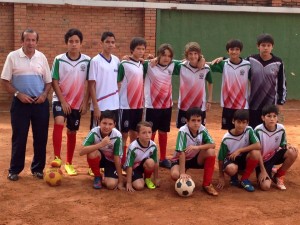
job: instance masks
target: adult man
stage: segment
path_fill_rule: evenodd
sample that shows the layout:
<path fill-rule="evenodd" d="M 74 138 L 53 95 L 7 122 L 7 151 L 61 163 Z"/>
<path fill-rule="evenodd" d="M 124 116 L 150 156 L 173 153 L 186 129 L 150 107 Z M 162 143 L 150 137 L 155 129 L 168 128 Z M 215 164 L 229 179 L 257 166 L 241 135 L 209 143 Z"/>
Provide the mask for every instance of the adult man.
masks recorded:
<path fill-rule="evenodd" d="M 33 136 L 34 157 L 31 166 L 31 172 L 36 178 L 43 179 L 43 170 L 45 166 L 46 156 L 46 149 L 48 133 L 49 119 L 49 103 L 47 98 L 51 85 L 52 80 L 48 63 L 44 54 L 36 50 L 37 43 L 39 38 L 38 33 L 31 29 L 27 29 L 21 33 L 22 46 L 20 49 L 10 52 L 5 62 L 1 76 L 2 82 L 7 92 L 14 95 L 11 107 L 12 143 L 12 152 L 8 178 L 10 181 L 18 181 L 18 175 L 24 168 L 26 145 L 30 123 L 31 123 Z"/>

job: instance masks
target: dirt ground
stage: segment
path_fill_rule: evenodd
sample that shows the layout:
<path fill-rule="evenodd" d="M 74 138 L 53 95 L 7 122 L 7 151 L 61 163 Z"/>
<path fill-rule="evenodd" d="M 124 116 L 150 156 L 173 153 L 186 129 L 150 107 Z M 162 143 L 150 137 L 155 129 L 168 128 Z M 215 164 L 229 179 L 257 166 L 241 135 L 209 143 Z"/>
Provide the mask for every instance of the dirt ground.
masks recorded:
<path fill-rule="evenodd" d="M 1 128 L 0 142 L 0 225 L 46 224 L 162 224 L 166 225 L 179 224 L 254 224 L 258 225 L 289 224 L 300 224 L 299 216 L 300 188 L 300 172 L 299 157 L 286 176 L 287 191 L 280 191 L 274 187 L 268 192 L 264 192 L 258 189 L 253 193 L 249 193 L 241 189 L 229 186 L 227 177 L 227 186 L 220 192 L 218 197 L 209 196 L 201 190 L 203 170 L 189 170 L 196 184 L 196 188 L 192 196 L 188 198 L 179 197 L 174 189 L 174 183 L 170 178 L 168 169 L 160 169 L 161 187 L 154 190 L 145 189 L 139 192 L 130 193 L 123 191 L 93 190 L 92 185 L 93 178 L 87 175 L 88 166 L 85 157 L 80 157 L 76 151 L 73 162 L 80 175 L 71 178 L 64 173 L 62 185 L 58 187 L 50 187 L 42 180 L 38 180 L 32 177 L 30 171 L 30 165 L 33 153 L 32 148 L 32 138 L 31 133 L 28 139 L 26 157 L 26 165 L 17 182 L 12 182 L 6 179 L 10 160 L 11 148 L 11 129 L 9 112 L 0 112 Z M 287 132 L 288 141 L 299 148 L 300 140 L 299 130 L 300 122 L 300 101 L 289 101 L 284 108 L 285 125 Z M 221 109 L 218 104 L 213 104 L 212 110 L 208 113 L 207 128 L 214 139 L 218 150 L 224 131 L 220 129 L 220 115 Z M 175 146 L 177 131 L 175 124 L 176 110 L 174 110 L 172 126 L 168 143 L 168 157 L 171 157 Z M 82 118 L 81 128 L 78 133 L 77 146 L 80 146 L 88 132 L 89 120 L 89 114 Z M 47 167 L 53 158 L 52 135 L 53 117 L 50 121 L 47 155 Z M 218 171 L 216 166 L 213 180 L 213 184 L 217 184 Z M 63 160 L 65 157 L 65 149 L 66 141 L 64 136 L 63 143 Z M 250 178 L 256 186 L 254 174 Z"/>

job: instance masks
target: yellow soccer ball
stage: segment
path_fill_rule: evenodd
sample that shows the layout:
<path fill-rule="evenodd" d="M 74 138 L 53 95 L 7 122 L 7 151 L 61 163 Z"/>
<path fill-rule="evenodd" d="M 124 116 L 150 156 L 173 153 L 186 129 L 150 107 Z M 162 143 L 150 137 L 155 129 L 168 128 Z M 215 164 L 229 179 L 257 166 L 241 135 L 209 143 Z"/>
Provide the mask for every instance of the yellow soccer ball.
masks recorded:
<path fill-rule="evenodd" d="M 46 170 L 44 174 L 44 179 L 46 183 L 50 186 L 57 186 L 61 185 L 62 177 L 62 171 L 58 168 L 50 168 L 46 169 Z"/>

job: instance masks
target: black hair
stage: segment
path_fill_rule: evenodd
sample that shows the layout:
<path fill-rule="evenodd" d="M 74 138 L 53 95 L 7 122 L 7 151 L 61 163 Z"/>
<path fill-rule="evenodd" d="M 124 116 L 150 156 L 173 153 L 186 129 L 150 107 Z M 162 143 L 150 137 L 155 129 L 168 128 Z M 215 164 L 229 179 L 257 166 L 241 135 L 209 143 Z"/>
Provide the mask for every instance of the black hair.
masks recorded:
<path fill-rule="evenodd" d="M 101 42 L 103 42 L 109 37 L 113 37 L 115 40 L 115 36 L 114 33 L 113 33 L 109 31 L 105 31 L 107 32 L 103 32 L 101 36 Z"/>
<path fill-rule="evenodd" d="M 75 28 L 71 28 L 73 29 L 69 29 L 65 35 L 64 37 L 66 45 L 68 42 L 69 38 L 73 36 L 73 35 L 77 35 L 79 37 L 80 41 L 81 44 L 83 40 L 83 35 L 81 31 Z"/>
<path fill-rule="evenodd" d="M 111 119 L 115 122 L 113 123 L 116 123 L 116 119 L 114 113 L 110 110 L 106 110 L 102 112 L 101 113 L 99 121 L 101 122 L 103 119 Z"/>
<path fill-rule="evenodd" d="M 257 43 L 258 47 L 261 43 L 269 43 L 273 45 L 274 45 L 274 41 L 273 37 L 269 34 L 264 33 L 264 34 L 259 35 L 257 38 Z"/>
<path fill-rule="evenodd" d="M 152 129 L 152 124 L 150 122 L 144 121 L 142 121 L 138 123 L 136 128 L 137 132 L 139 132 L 142 126 L 148 127 Z"/>
<path fill-rule="evenodd" d="M 203 113 L 201 109 L 198 107 L 192 107 L 194 108 L 189 108 L 186 113 L 186 118 L 188 122 L 192 116 L 203 117 Z"/>
<path fill-rule="evenodd" d="M 36 35 L 36 39 L 37 43 L 39 39 L 39 34 L 37 32 L 30 28 L 28 28 L 24 30 L 21 34 L 21 41 L 24 42 L 25 37 L 25 33 L 35 33 Z"/>
<path fill-rule="evenodd" d="M 264 116 L 270 113 L 275 113 L 277 116 L 279 113 L 279 111 L 277 106 L 275 105 L 267 105 L 263 107 L 262 111 L 262 115 Z"/>
<path fill-rule="evenodd" d="M 243 48 L 243 44 L 240 40 L 236 39 L 232 39 L 228 41 L 226 45 L 226 48 L 227 52 L 230 48 L 234 48 L 236 47 L 240 49 L 241 52 Z"/>
<path fill-rule="evenodd" d="M 244 121 L 244 120 L 249 121 L 249 110 L 245 109 L 240 109 L 236 110 L 233 116 L 233 121 L 237 120 Z"/>
<path fill-rule="evenodd" d="M 135 37 L 131 40 L 130 45 L 130 49 L 131 53 L 133 52 L 136 47 L 141 45 L 145 46 L 145 48 L 147 47 L 147 43 L 145 39 L 141 37 Z"/>
<path fill-rule="evenodd" d="M 164 43 L 166 44 L 161 44 L 157 51 L 157 57 L 159 58 L 164 55 L 166 50 L 169 50 L 171 54 L 171 58 L 173 58 L 174 52 L 172 46 L 170 44 Z"/>

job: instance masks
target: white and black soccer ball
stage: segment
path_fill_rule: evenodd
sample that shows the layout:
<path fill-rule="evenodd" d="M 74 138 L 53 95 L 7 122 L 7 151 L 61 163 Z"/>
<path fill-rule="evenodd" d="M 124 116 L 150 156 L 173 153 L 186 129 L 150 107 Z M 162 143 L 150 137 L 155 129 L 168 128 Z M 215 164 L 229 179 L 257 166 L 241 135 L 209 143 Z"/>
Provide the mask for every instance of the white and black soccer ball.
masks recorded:
<path fill-rule="evenodd" d="M 175 185 L 175 189 L 178 194 L 183 197 L 187 197 L 192 195 L 195 187 L 195 183 L 194 182 L 191 178 L 184 180 L 180 178 L 176 181 Z"/>

